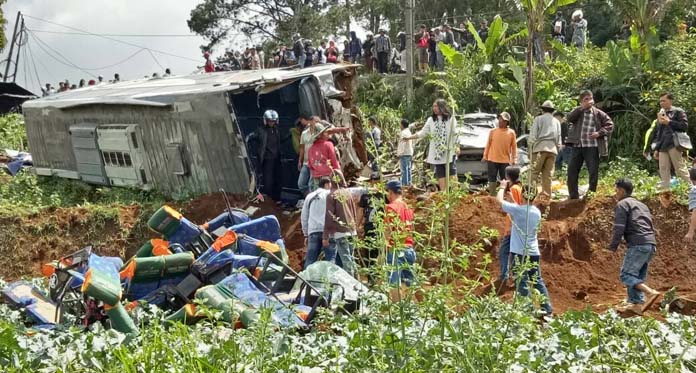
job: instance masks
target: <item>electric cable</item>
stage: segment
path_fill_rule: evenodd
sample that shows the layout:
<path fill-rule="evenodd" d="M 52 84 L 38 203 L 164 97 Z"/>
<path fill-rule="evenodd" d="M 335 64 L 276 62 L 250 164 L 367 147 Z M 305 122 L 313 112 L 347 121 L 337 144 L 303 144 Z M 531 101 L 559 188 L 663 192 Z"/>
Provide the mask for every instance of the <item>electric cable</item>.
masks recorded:
<path fill-rule="evenodd" d="M 30 15 L 24 14 L 24 17 L 33 19 L 38 21 L 47 23 L 62 27 L 87 34 L 92 35 L 127 45 L 139 48 L 148 49 L 153 52 L 156 52 L 161 54 L 179 58 L 184 59 L 195 62 L 199 62 L 199 60 L 186 57 L 163 51 L 150 48 L 140 45 L 110 37 L 69 26 L 35 17 Z"/>
<path fill-rule="evenodd" d="M 96 76 L 90 72 L 84 70 L 64 57 L 61 53 L 54 50 L 54 49 L 47 45 L 37 36 L 33 33 L 30 33 L 31 37 L 36 41 L 38 46 L 48 55 L 54 59 L 58 62 L 66 66 L 74 68 L 81 71 L 86 74 L 96 78 Z M 49 49 L 55 52 L 64 59 L 64 61 L 51 54 L 47 49 Z"/>

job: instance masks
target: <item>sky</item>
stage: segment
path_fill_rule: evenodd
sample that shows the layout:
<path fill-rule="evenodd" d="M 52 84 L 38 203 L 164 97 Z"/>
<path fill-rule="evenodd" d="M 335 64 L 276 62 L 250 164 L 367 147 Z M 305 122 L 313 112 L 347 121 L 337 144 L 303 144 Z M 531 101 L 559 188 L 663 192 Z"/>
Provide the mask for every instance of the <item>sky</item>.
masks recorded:
<path fill-rule="evenodd" d="M 8 22 L 6 29 L 8 44 L 2 54 L 2 59 L 6 59 L 17 10 L 25 14 L 25 25 L 31 32 L 21 54 L 16 80 L 21 85 L 29 88 L 33 93 L 41 94 L 36 76 L 43 86 L 46 82 L 56 86 L 58 81 L 67 79 L 76 85 L 80 79 L 93 79 L 102 74 L 106 80 L 113 79 L 113 74 L 118 72 L 122 79 L 133 79 L 156 73 L 163 74 L 165 68 L 170 68 L 174 74 L 188 74 L 204 63 L 199 46 L 206 43 L 204 39 L 190 32 L 186 23 L 192 9 L 201 1 L 197 0 L 11 0 L 2 6 Z M 40 21 L 36 18 L 97 34 L 182 35 L 186 37 L 135 37 L 115 36 L 111 37 L 137 46 L 123 44 L 116 41 L 90 35 L 49 33 L 44 31 L 75 33 L 79 31 Z M 154 50 L 170 53 L 184 58 L 159 53 Z M 139 47 L 151 48 L 154 59 L 147 50 Z M 0 71 L 4 74 L 4 62 Z"/>

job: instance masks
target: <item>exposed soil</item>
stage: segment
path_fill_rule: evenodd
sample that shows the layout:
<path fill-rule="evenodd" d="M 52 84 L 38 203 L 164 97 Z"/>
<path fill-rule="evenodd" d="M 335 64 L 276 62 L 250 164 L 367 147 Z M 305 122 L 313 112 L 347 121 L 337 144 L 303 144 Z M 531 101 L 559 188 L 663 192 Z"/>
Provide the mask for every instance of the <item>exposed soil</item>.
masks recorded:
<path fill-rule="evenodd" d="M 600 312 L 625 299 L 625 290 L 618 277 L 625 250 L 623 246 L 615 253 L 607 250 L 613 231 L 613 211 L 615 204 L 611 198 L 600 198 L 589 202 L 575 201 L 552 202 L 541 206 L 542 213 L 546 214 L 539 236 L 542 258 L 542 273 L 549 290 L 555 312 L 564 312 L 571 309 L 579 310 L 588 307 Z M 664 207 L 657 201 L 649 201 L 648 205 L 653 215 L 658 241 L 657 254 L 649 266 L 648 285 L 664 292 L 676 286 L 680 295 L 696 291 L 696 259 L 693 255 L 694 248 L 684 242 L 683 237 L 688 226 L 688 212 L 685 207 L 674 204 Z M 494 198 L 487 196 L 467 197 L 454 211 L 451 221 L 451 232 L 459 242 L 472 243 L 479 240 L 478 230 L 483 225 L 503 231 L 505 218 Z M 484 249 L 496 258 L 489 268 L 495 277 L 499 274 L 497 253 L 498 243 L 493 242 Z"/>
<path fill-rule="evenodd" d="M 58 208 L 46 209 L 39 213 L 18 217 L 0 217 L 0 277 L 8 281 L 23 277 L 40 275 L 40 268 L 43 263 L 56 259 L 87 246 L 92 246 L 95 254 L 125 257 L 128 252 L 140 246 L 150 235 L 147 229 L 146 222 L 149 216 L 142 217 L 140 206 L 125 206 L 117 208 L 114 213 L 85 208 Z"/>
<path fill-rule="evenodd" d="M 542 272 L 549 289 L 555 312 L 590 308 L 601 312 L 625 298 L 625 290 L 618 278 L 625 248 L 621 247 L 616 254 L 606 250 L 612 234 L 614 201 L 605 197 L 587 203 L 580 201 L 551 202 L 540 206 L 545 217 L 539 237 L 542 254 Z M 128 257 L 146 240 L 156 236 L 146 226 L 151 211 L 143 212 L 139 206 L 118 207 L 117 217 L 83 208 L 50 209 L 37 214 L 22 217 L 0 218 L 0 278 L 11 280 L 40 273 L 40 264 L 92 244 L 98 254 Z M 696 293 L 696 258 L 693 254 L 695 249 L 684 243 L 683 238 L 688 225 L 688 210 L 674 203 L 664 206 L 657 201 L 650 201 L 648 205 L 654 216 L 658 240 L 657 254 L 650 265 L 648 284 L 664 293 L 676 285 L 679 294 Z M 465 198 L 452 212 L 450 224 L 450 238 L 465 244 L 481 242 L 479 232 L 482 226 L 504 232 L 507 219 L 494 199 L 484 195 L 473 195 Z M 292 268 L 300 269 L 305 252 L 299 212 L 284 212 L 271 201 L 250 204 L 244 197 L 235 196 L 231 198 L 233 206 L 244 209 L 250 206 L 259 207 L 256 217 L 272 214 L 279 218 Z M 225 209 L 225 201 L 218 192 L 175 206 L 192 222 L 201 223 L 216 216 Z M 490 253 L 494 260 L 489 267 L 494 279 L 498 275 L 497 240 L 483 243 L 485 253 Z M 426 207 L 431 202 L 425 201 L 418 204 Z M 417 214 L 426 214 L 425 208 L 421 208 Z M 467 275 L 476 274 L 473 268 Z"/>

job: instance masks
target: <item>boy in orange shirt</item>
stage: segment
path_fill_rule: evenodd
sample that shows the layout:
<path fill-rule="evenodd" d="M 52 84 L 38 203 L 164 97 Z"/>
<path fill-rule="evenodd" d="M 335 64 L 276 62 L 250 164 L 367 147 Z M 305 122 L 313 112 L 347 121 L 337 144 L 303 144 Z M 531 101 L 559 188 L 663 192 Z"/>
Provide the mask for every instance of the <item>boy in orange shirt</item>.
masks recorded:
<path fill-rule="evenodd" d="M 504 235 L 501 240 L 501 244 L 499 250 L 499 261 L 500 275 L 496 283 L 496 288 L 501 289 L 509 278 L 510 241 L 511 235 L 511 221 L 508 216 L 506 223 Z M 522 191 L 522 185 L 519 179 L 521 169 L 516 166 L 509 166 L 505 168 L 505 178 L 508 182 L 506 189 L 506 196 L 513 202 L 519 205 L 523 204 Z"/>
<path fill-rule="evenodd" d="M 516 134 L 513 129 L 508 128 L 511 119 L 510 114 L 506 112 L 502 112 L 498 117 L 498 127 L 490 131 L 488 141 L 484 151 L 482 162 L 488 162 L 488 189 L 490 194 L 494 195 L 499 184 L 498 181 L 504 179 L 506 167 L 516 164 L 517 160 L 517 149 Z"/>

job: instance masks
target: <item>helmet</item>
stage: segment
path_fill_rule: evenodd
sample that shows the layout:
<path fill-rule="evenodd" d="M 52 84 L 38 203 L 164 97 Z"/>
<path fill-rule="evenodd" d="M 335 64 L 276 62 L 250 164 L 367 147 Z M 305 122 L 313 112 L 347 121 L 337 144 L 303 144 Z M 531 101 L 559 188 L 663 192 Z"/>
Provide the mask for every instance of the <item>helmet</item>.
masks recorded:
<path fill-rule="evenodd" d="M 278 121 L 279 115 L 278 117 L 278 113 L 274 110 L 266 110 L 263 115 L 264 124 L 267 121 Z"/>

